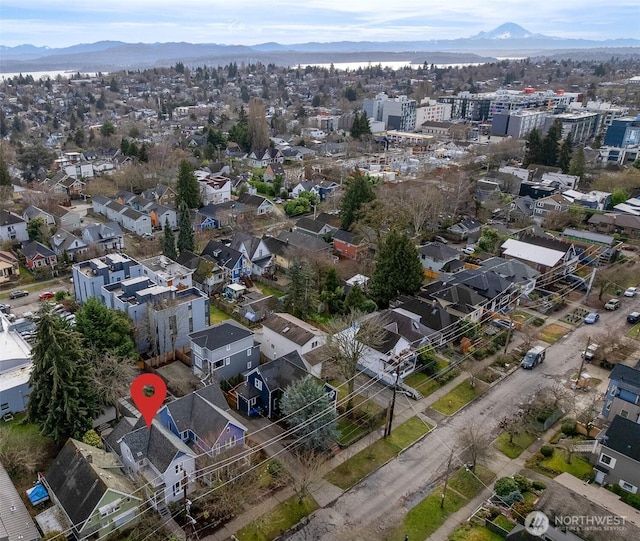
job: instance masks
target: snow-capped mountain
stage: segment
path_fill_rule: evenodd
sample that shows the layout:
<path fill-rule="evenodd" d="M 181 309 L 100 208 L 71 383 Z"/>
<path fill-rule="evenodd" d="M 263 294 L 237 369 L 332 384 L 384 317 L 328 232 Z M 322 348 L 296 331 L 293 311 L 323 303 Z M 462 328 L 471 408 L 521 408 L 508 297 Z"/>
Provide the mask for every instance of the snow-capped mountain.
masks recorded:
<path fill-rule="evenodd" d="M 496 40 L 519 39 L 547 37 L 540 34 L 534 34 L 525 29 L 521 26 L 515 23 L 508 22 L 503 24 L 496 28 L 488 32 L 481 32 L 470 39 L 487 39 Z"/>

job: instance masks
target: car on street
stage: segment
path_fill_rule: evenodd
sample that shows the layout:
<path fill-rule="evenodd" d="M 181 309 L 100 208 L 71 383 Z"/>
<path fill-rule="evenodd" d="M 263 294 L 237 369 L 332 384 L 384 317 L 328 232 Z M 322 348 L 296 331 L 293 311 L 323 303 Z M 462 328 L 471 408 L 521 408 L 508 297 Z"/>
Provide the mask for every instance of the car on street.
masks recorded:
<path fill-rule="evenodd" d="M 640 312 L 631 312 L 627 317 L 627 322 L 631 324 L 636 324 L 636 323 L 640 322 Z"/>
<path fill-rule="evenodd" d="M 595 312 L 591 312 L 585 317 L 584 322 L 584 323 L 589 324 L 595 324 L 599 319 L 599 313 Z"/>
<path fill-rule="evenodd" d="M 45 292 L 40 293 L 38 298 L 41 300 L 47 300 L 51 299 L 55 297 L 55 293 L 50 291 L 45 291 Z"/>
<path fill-rule="evenodd" d="M 620 300 L 616 298 L 611 298 L 603 307 L 607 310 L 617 310 L 620 306 Z"/>
<path fill-rule="evenodd" d="M 439 242 L 443 244 L 448 244 L 448 240 L 441 236 L 435 236 L 433 239 L 434 241 Z"/>
<path fill-rule="evenodd" d="M 590 343 L 586 349 L 586 350 L 581 353 L 581 357 L 583 358 L 588 362 L 592 361 L 596 355 L 597 351 L 600 346 L 596 343 Z"/>
<path fill-rule="evenodd" d="M 528 351 L 521 362 L 521 367 L 527 369 L 532 369 L 539 364 L 543 363 L 546 355 L 545 348 L 541 346 L 535 346 Z"/>
<path fill-rule="evenodd" d="M 624 295 L 626 297 L 633 297 L 636 295 L 638 287 L 630 287 L 625 290 Z"/>
<path fill-rule="evenodd" d="M 15 290 L 11 292 L 10 291 L 9 298 L 11 299 L 15 299 L 23 297 L 28 295 L 29 294 L 27 291 L 23 290 Z"/>
<path fill-rule="evenodd" d="M 492 322 L 493 325 L 499 327 L 499 328 L 515 330 L 515 324 L 505 319 L 493 319 Z"/>

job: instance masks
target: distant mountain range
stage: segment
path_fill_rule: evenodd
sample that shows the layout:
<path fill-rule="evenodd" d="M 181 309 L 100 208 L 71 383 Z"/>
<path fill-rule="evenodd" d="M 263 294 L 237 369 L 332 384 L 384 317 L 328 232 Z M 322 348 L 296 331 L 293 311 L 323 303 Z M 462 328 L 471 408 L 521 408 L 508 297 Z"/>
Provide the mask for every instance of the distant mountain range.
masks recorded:
<path fill-rule="evenodd" d="M 224 65 L 230 62 L 258 62 L 282 65 L 314 64 L 318 63 L 404 61 L 415 63 L 470 63 L 493 61 L 495 57 L 516 56 L 539 56 L 565 53 L 571 57 L 571 51 L 589 49 L 606 49 L 610 57 L 613 47 L 618 55 L 624 49 L 640 47 L 640 39 L 619 39 L 602 41 L 560 38 L 531 33 L 515 23 L 506 23 L 489 32 L 482 32 L 472 37 L 447 40 L 401 41 L 377 42 L 372 41 L 354 42 L 347 41 L 323 43 L 315 42 L 284 45 L 272 42 L 252 46 L 179 43 L 157 43 L 151 44 L 104 41 L 61 48 L 37 47 L 29 44 L 12 47 L 0 46 L 0 73 L 58 70 L 89 71 L 114 71 L 122 69 L 140 69 L 173 65 L 178 61 L 187 65 Z M 640 50 L 631 49 L 626 53 L 640 55 Z"/>

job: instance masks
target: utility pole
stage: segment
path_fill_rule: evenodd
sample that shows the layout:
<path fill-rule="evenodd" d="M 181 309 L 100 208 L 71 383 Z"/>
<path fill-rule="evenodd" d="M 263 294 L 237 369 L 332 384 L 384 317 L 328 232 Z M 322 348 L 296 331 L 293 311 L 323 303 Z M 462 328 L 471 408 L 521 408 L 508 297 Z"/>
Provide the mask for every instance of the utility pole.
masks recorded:
<path fill-rule="evenodd" d="M 590 339 L 590 335 L 587 339 L 587 341 L 585 349 L 581 356 L 582 357 L 580 366 L 576 382 L 576 390 L 578 387 L 582 371 L 586 357 L 591 338 Z"/>
<path fill-rule="evenodd" d="M 595 279 L 597 268 L 598 267 L 594 267 L 592 271 L 592 273 L 587 286 L 587 291 L 583 302 L 586 304 L 588 301 L 589 296 L 591 292 L 592 286 Z"/>
<path fill-rule="evenodd" d="M 455 449 L 451 448 L 446 471 L 445 481 L 441 498 L 440 506 L 441 510 L 444 507 L 446 494 L 448 483 L 450 473 L 452 458 L 453 458 L 454 450 Z"/>
<path fill-rule="evenodd" d="M 385 438 L 389 436 L 391 432 L 393 419 L 396 396 L 398 382 L 399 376 L 399 366 L 400 365 L 396 366 L 395 377 L 393 388 L 393 392 L 391 401 L 388 412 L 387 418 L 387 422 L 385 427 L 384 436 Z"/>
<path fill-rule="evenodd" d="M 504 353 L 506 356 L 507 352 L 509 343 L 511 338 L 512 331 L 513 325 L 514 327 L 512 312 L 510 312 L 509 315 L 509 326 L 506 339 L 504 350 Z"/>

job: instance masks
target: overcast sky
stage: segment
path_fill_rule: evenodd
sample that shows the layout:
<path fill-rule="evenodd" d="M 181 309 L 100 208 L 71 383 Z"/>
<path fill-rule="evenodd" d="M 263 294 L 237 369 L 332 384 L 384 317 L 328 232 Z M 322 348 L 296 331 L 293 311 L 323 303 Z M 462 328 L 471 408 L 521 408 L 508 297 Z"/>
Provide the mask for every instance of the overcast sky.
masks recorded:
<path fill-rule="evenodd" d="M 505 22 L 515 22 L 531 32 L 560 37 L 599 39 L 640 37 L 640 0 L 466 0 L 287 0 L 92 0 L 0 0 L 0 45 L 10 46 L 22 44 L 56 47 L 107 40 L 148 43 L 181 41 L 185 42 L 252 45 L 272 41 L 286 44 L 313 41 L 373 41 L 447 39 L 466 37 L 491 30 Z"/>

